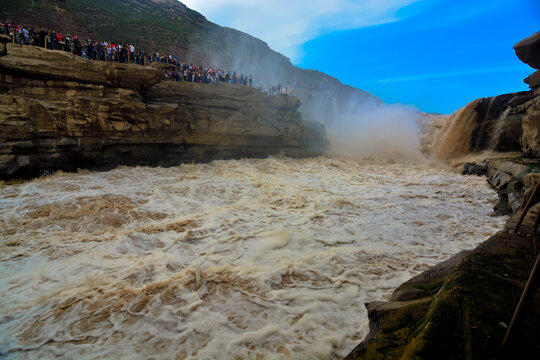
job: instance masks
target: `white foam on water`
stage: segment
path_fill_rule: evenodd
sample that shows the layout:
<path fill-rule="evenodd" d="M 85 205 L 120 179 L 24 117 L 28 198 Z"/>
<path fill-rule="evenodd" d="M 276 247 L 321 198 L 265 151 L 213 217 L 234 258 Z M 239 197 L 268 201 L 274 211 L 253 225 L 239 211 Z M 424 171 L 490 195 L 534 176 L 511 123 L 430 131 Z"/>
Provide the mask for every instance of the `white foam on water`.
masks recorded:
<path fill-rule="evenodd" d="M 1 267 L 0 272 L 0 354 L 9 358 L 54 358 L 79 359 L 102 358 L 129 359 L 340 359 L 353 349 L 369 331 L 364 302 L 383 299 L 402 282 L 465 248 L 472 248 L 502 227 L 506 218 L 490 216 L 496 195 L 483 178 L 460 176 L 448 170 L 425 167 L 403 162 L 322 158 L 299 160 L 274 157 L 262 160 L 216 161 L 209 164 L 187 165 L 171 168 L 123 168 L 103 173 L 56 174 L 42 179 L 16 184 L 0 184 Z"/>

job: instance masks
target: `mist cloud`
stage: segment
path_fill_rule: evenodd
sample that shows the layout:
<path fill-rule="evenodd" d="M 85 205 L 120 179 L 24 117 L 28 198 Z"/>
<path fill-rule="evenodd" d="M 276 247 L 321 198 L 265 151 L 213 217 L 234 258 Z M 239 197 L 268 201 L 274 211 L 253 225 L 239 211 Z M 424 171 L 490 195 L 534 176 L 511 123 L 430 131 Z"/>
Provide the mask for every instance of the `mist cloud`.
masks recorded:
<path fill-rule="evenodd" d="M 358 28 L 391 22 L 399 20 L 397 11 L 402 8 L 419 0 L 294 0 L 182 0 L 185 5 L 201 13 L 210 20 L 220 25 L 235 28 L 263 40 L 268 43 L 271 48 L 289 57 L 293 63 L 298 62 L 301 58 L 301 45 L 316 37 L 332 31 Z"/>
<path fill-rule="evenodd" d="M 356 110 L 354 114 L 338 116 L 333 125 L 328 128 L 329 136 L 331 145 L 330 152 L 334 154 L 354 158 L 368 157 L 417 161 L 425 161 L 420 149 L 420 136 L 419 121 L 421 113 L 413 107 L 396 104 L 389 105 L 377 103 L 368 100 L 358 104 L 352 104 Z"/>

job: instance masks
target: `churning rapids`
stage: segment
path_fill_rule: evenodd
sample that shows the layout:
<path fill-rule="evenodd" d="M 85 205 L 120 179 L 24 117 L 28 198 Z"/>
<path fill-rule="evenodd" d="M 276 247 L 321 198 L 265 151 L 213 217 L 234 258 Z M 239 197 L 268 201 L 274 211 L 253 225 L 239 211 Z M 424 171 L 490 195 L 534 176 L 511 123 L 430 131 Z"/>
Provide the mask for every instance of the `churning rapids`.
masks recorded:
<path fill-rule="evenodd" d="M 462 250 L 472 248 L 504 226 L 505 218 L 490 216 L 496 195 L 483 178 L 461 176 L 448 170 L 397 162 L 321 158 L 300 160 L 274 157 L 263 160 L 219 161 L 168 168 L 123 168 L 103 173 L 56 174 L 29 182 L 0 184 L 1 267 L 0 272 L 0 355 L 12 359 L 24 358 L 205 359 L 337 359 L 346 355 L 368 332 L 368 322 L 364 302 L 385 299 L 401 282 Z"/>

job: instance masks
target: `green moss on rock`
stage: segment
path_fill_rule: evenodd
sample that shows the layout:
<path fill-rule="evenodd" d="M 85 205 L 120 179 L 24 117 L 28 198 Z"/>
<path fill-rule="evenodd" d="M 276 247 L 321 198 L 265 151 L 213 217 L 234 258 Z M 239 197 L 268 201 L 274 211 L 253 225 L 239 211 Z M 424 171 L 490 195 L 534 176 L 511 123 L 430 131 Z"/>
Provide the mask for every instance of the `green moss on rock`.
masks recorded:
<path fill-rule="evenodd" d="M 352 352 L 347 359 L 496 359 L 504 358 L 499 348 L 506 331 L 505 325 L 509 324 L 533 263 L 532 244 L 527 238 L 505 232 L 500 232 L 478 248 L 464 260 L 443 282 L 443 286 L 438 282 L 425 286 L 427 294 L 435 296 L 401 303 L 394 311 L 390 310 L 380 317 L 379 330 L 376 338 Z M 529 330 L 538 325 L 538 306 L 531 310 L 525 323 L 518 330 L 520 342 L 518 351 L 530 353 L 540 341 L 540 336 L 537 332 Z M 392 308 L 391 302 L 379 306 L 376 311 Z"/>

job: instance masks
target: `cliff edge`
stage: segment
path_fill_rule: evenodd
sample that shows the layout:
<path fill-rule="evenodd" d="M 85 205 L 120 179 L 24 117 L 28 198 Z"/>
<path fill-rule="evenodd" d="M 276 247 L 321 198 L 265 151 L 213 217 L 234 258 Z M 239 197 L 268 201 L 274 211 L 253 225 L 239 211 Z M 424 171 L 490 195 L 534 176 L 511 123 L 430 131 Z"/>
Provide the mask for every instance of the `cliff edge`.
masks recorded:
<path fill-rule="evenodd" d="M 38 176 L 45 171 L 74 170 L 78 168 L 107 169 L 120 165 L 172 166 L 185 162 L 246 157 L 263 157 L 279 153 L 299 157 L 322 155 L 327 142 L 324 126 L 318 123 L 306 121 L 298 111 L 300 100 L 289 96 L 268 97 L 251 87 L 218 83 L 210 85 L 184 82 L 162 82 L 160 70 L 142 66 L 86 60 L 68 53 L 8 43 L 0 45 L 0 178 L 29 177 Z"/>

